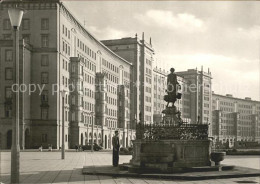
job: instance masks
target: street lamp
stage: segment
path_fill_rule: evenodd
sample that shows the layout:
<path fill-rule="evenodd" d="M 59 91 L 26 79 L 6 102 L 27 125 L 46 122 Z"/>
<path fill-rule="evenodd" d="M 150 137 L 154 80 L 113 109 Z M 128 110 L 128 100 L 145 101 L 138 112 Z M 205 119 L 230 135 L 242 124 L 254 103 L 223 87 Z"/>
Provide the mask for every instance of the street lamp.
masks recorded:
<path fill-rule="evenodd" d="M 16 93 L 13 97 L 13 119 L 12 126 L 13 124 L 12 131 L 12 140 L 11 159 L 11 183 L 19 183 L 20 169 L 20 155 L 19 134 L 19 91 L 18 89 Z M 8 12 L 11 24 L 13 28 L 14 36 L 14 40 L 15 60 L 14 65 L 13 65 L 15 72 L 13 72 L 15 77 L 14 78 L 14 84 L 18 84 L 16 85 L 19 86 L 19 29 L 24 12 L 22 9 L 16 8 L 12 8 L 8 10 Z"/>
<path fill-rule="evenodd" d="M 63 90 L 61 90 L 62 100 L 62 146 L 61 159 L 65 159 L 65 138 L 64 140 L 65 128 L 64 113 L 64 98 L 66 94 L 66 92 L 63 88 Z"/>
<path fill-rule="evenodd" d="M 94 112 L 89 113 L 91 114 L 92 118 L 92 133 L 91 146 L 91 152 L 95 151 L 94 150 L 93 148 L 94 142 Z"/>

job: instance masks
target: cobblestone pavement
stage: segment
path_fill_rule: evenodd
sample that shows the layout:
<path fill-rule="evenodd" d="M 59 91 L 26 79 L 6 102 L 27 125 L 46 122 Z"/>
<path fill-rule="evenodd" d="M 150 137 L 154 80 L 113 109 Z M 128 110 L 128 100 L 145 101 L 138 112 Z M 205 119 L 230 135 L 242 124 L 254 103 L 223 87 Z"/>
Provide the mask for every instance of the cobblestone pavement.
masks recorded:
<path fill-rule="evenodd" d="M 197 181 L 179 181 L 161 180 L 134 178 L 117 178 L 105 176 L 86 175 L 82 175 L 82 170 L 83 166 L 104 165 L 108 165 L 112 164 L 112 152 L 97 152 L 93 153 L 89 152 L 66 152 L 65 156 L 65 160 L 61 160 L 61 152 L 21 152 L 21 163 L 20 170 L 21 174 L 20 179 L 21 183 L 60 183 L 58 184 L 66 183 L 73 184 L 71 183 L 79 184 L 83 183 L 94 184 L 176 184 L 180 183 L 183 184 L 187 183 L 218 184 L 226 184 L 249 183 L 260 183 L 260 178 L 256 177 L 241 178 L 225 179 L 205 180 Z M 1 152 L 1 174 L 0 183 L 10 183 L 10 152 Z M 131 156 L 120 156 L 120 163 L 129 162 Z"/>

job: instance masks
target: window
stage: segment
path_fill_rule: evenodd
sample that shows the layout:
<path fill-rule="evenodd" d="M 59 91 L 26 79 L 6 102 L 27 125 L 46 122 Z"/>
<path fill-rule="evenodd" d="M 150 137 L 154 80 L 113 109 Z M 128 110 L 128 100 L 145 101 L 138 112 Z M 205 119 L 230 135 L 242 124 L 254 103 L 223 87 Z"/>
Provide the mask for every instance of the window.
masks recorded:
<path fill-rule="evenodd" d="M 44 30 L 48 30 L 49 28 L 49 19 L 44 18 L 42 19 L 41 20 L 41 29 Z"/>
<path fill-rule="evenodd" d="M 41 95 L 42 98 L 41 99 L 42 102 L 48 102 L 48 90 L 43 90 L 42 94 Z"/>
<path fill-rule="evenodd" d="M 6 104 L 5 107 L 5 117 L 7 118 L 11 118 L 12 114 L 12 105 L 10 104 Z"/>
<path fill-rule="evenodd" d="M 25 30 L 29 30 L 30 28 L 30 20 L 28 19 L 23 19 L 22 24 L 22 29 Z"/>
<path fill-rule="evenodd" d="M 12 92 L 11 87 L 6 87 L 5 90 L 5 98 L 8 99 L 12 98 Z"/>
<path fill-rule="evenodd" d="M 44 54 L 42 55 L 41 56 L 41 66 L 48 66 L 49 64 L 49 55 L 45 54 Z"/>
<path fill-rule="evenodd" d="M 10 62 L 13 61 L 13 51 L 11 50 L 5 50 L 5 58 L 6 62 Z"/>
<path fill-rule="evenodd" d="M 13 78 L 13 69 L 11 68 L 6 68 L 5 71 L 5 80 L 12 80 Z"/>
<path fill-rule="evenodd" d="M 42 142 L 46 143 L 47 141 L 47 134 L 42 134 Z"/>
<path fill-rule="evenodd" d="M 65 121 L 68 121 L 68 113 L 69 112 L 65 111 Z"/>
<path fill-rule="evenodd" d="M 72 105 L 75 105 L 76 101 L 75 96 L 72 96 L 71 103 L 72 101 Z"/>
<path fill-rule="evenodd" d="M 25 43 L 29 44 L 30 42 L 30 35 L 29 34 L 25 34 L 21 36 L 23 37 L 21 38 L 23 38 Z"/>
<path fill-rule="evenodd" d="M 10 40 L 12 37 L 12 35 L 10 34 L 3 34 L 3 39 L 6 40 Z"/>
<path fill-rule="evenodd" d="M 41 80 L 42 84 L 47 84 L 48 82 L 48 73 L 44 72 L 42 73 L 41 74 Z"/>
<path fill-rule="evenodd" d="M 10 30 L 11 28 L 11 24 L 9 19 L 4 19 L 3 22 L 3 29 L 6 30 Z"/>
<path fill-rule="evenodd" d="M 72 73 L 76 72 L 76 65 L 74 64 L 72 64 Z"/>
<path fill-rule="evenodd" d="M 41 119 L 45 119 L 44 120 L 48 119 L 48 108 L 42 108 L 41 111 Z"/>
<path fill-rule="evenodd" d="M 75 112 L 72 112 L 71 120 L 74 121 L 75 121 Z"/>
<path fill-rule="evenodd" d="M 44 35 L 41 36 L 42 47 L 48 47 L 49 45 L 49 35 L 44 34 Z"/>

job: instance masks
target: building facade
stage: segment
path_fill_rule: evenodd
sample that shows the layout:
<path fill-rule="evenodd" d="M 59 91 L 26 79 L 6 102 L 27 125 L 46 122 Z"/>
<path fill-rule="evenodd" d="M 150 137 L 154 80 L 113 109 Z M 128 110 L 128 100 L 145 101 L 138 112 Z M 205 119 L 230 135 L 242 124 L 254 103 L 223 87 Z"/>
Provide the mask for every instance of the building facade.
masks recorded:
<path fill-rule="evenodd" d="M 132 93 L 134 97 L 133 110 L 132 118 L 139 122 L 140 121 L 149 122 L 153 122 L 153 92 L 152 94 L 153 88 L 153 63 L 155 51 L 152 47 L 151 38 L 149 43 L 145 41 L 144 36 L 144 32 L 141 39 L 137 35 L 133 38 L 129 37 L 120 39 L 108 40 L 103 40 L 102 43 L 104 44 L 114 52 L 118 55 L 130 62 L 133 66 L 133 70 L 132 74 L 133 78 L 133 89 Z"/>
<path fill-rule="evenodd" d="M 213 93 L 212 98 L 212 110 L 213 108 L 212 114 L 213 118 L 212 119 L 212 135 L 216 143 L 221 145 L 226 144 L 230 147 L 240 147 L 244 145 L 242 144 L 256 142 L 260 143 L 260 120 L 259 122 L 260 114 L 260 102 L 251 100 L 251 98 L 247 97 L 243 99 L 233 97 L 230 93 L 225 96 L 216 94 Z"/>
<path fill-rule="evenodd" d="M 0 46 L 0 149 L 11 148 L 12 126 L 12 109 L 13 99 L 12 86 L 15 73 L 14 69 L 15 57 L 13 47 L 13 36 L 7 10 L 16 5 L 28 11 L 23 18 L 20 30 L 20 83 L 27 88 L 20 96 L 20 140 L 22 148 L 38 148 L 41 144 L 44 148 L 51 144 L 55 149 L 61 147 L 62 133 L 62 121 L 65 121 L 65 148 L 73 148 L 77 145 L 85 145 L 91 143 L 92 139 L 106 149 L 112 149 L 112 137 L 118 128 L 120 132 L 120 142 L 123 147 L 130 146 L 135 137 L 136 122 L 154 123 L 162 121 L 162 110 L 166 108 L 166 103 L 163 99 L 166 92 L 168 71 L 157 68 L 154 64 L 155 52 L 152 46 L 152 41 L 146 42 L 143 34 L 141 39 L 137 36 L 119 39 L 99 41 L 87 30 L 59 0 L 26 0 L 19 2 L 10 0 L 0 4 Z M 260 107 L 259 102 L 248 99 L 241 99 L 214 94 L 212 92 L 211 72 L 193 69 L 176 73 L 181 87 L 182 98 L 176 101 L 175 105 L 180 112 L 184 122 L 193 123 L 210 124 L 209 134 L 217 142 L 228 142 L 232 147 L 237 142 L 260 142 L 259 125 Z"/>
<path fill-rule="evenodd" d="M 35 84 L 37 88 L 36 91 L 24 97 L 23 101 L 24 109 L 20 107 L 21 111 L 25 111 L 20 118 L 21 126 L 21 142 L 23 148 L 36 148 L 40 146 L 46 147 L 50 144 L 55 148 L 61 147 L 62 114 L 63 102 L 64 100 L 65 140 L 65 148 L 72 148 L 76 145 L 84 145 L 91 142 L 92 137 L 96 143 L 100 144 L 105 148 L 111 148 L 113 134 L 115 129 L 120 129 L 120 140 L 122 145 L 126 146 L 130 145 L 130 140 L 135 139 L 134 128 L 135 121 L 131 117 L 131 103 L 133 95 L 130 94 L 132 65 L 131 63 L 120 57 L 106 47 L 86 30 L 60 1 L 45 1 L 25 1 L 21 2 L 13 1 L 7 1 L 0 4 L 0 24 L 3 25 L 0 29 L 1 41 L 1 63 L 0 67 L 1 73 L 1 84 L 0 88 L 1 92 L 1 135 L 1 148 L 9 148 L 12 123 L 10 104 L 12 104 L 12 95 L 10 88 L 13 82 L 13 73 L 14 54 L 12 44 L 12 30 L 8 16 L 7 9 L 16 5 L 21 8 L 26 9 L 27 13 L 24 15 L 20 29 L 20 37 L 26 42 L 20 45 L 20 64 L 24 63 L 24 71 L 19 75 L 24 76 L 26 85 Z M 65 97 L 62 96 L 61 89 L 66 91 Z M 94 122 L 94 131 L 90 130 Z M 123 113 L 119 109 L 126 109 Z"/>

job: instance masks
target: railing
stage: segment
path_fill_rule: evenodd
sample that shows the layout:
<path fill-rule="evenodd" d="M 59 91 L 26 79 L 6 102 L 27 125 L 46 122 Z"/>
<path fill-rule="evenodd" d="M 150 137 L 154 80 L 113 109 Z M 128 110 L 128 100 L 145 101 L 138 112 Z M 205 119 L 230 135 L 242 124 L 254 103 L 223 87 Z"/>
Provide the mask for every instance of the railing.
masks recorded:
<path fill-rule="evenodd" d="M 138 123 L 136 128 L 137 132 L 136 133 L 137 139 L 152 140 L 207 140 L 208 138 L 208 125 L 206 124 L 183 124 L 179 126 L 166 124 L 148 124 Z"/>

